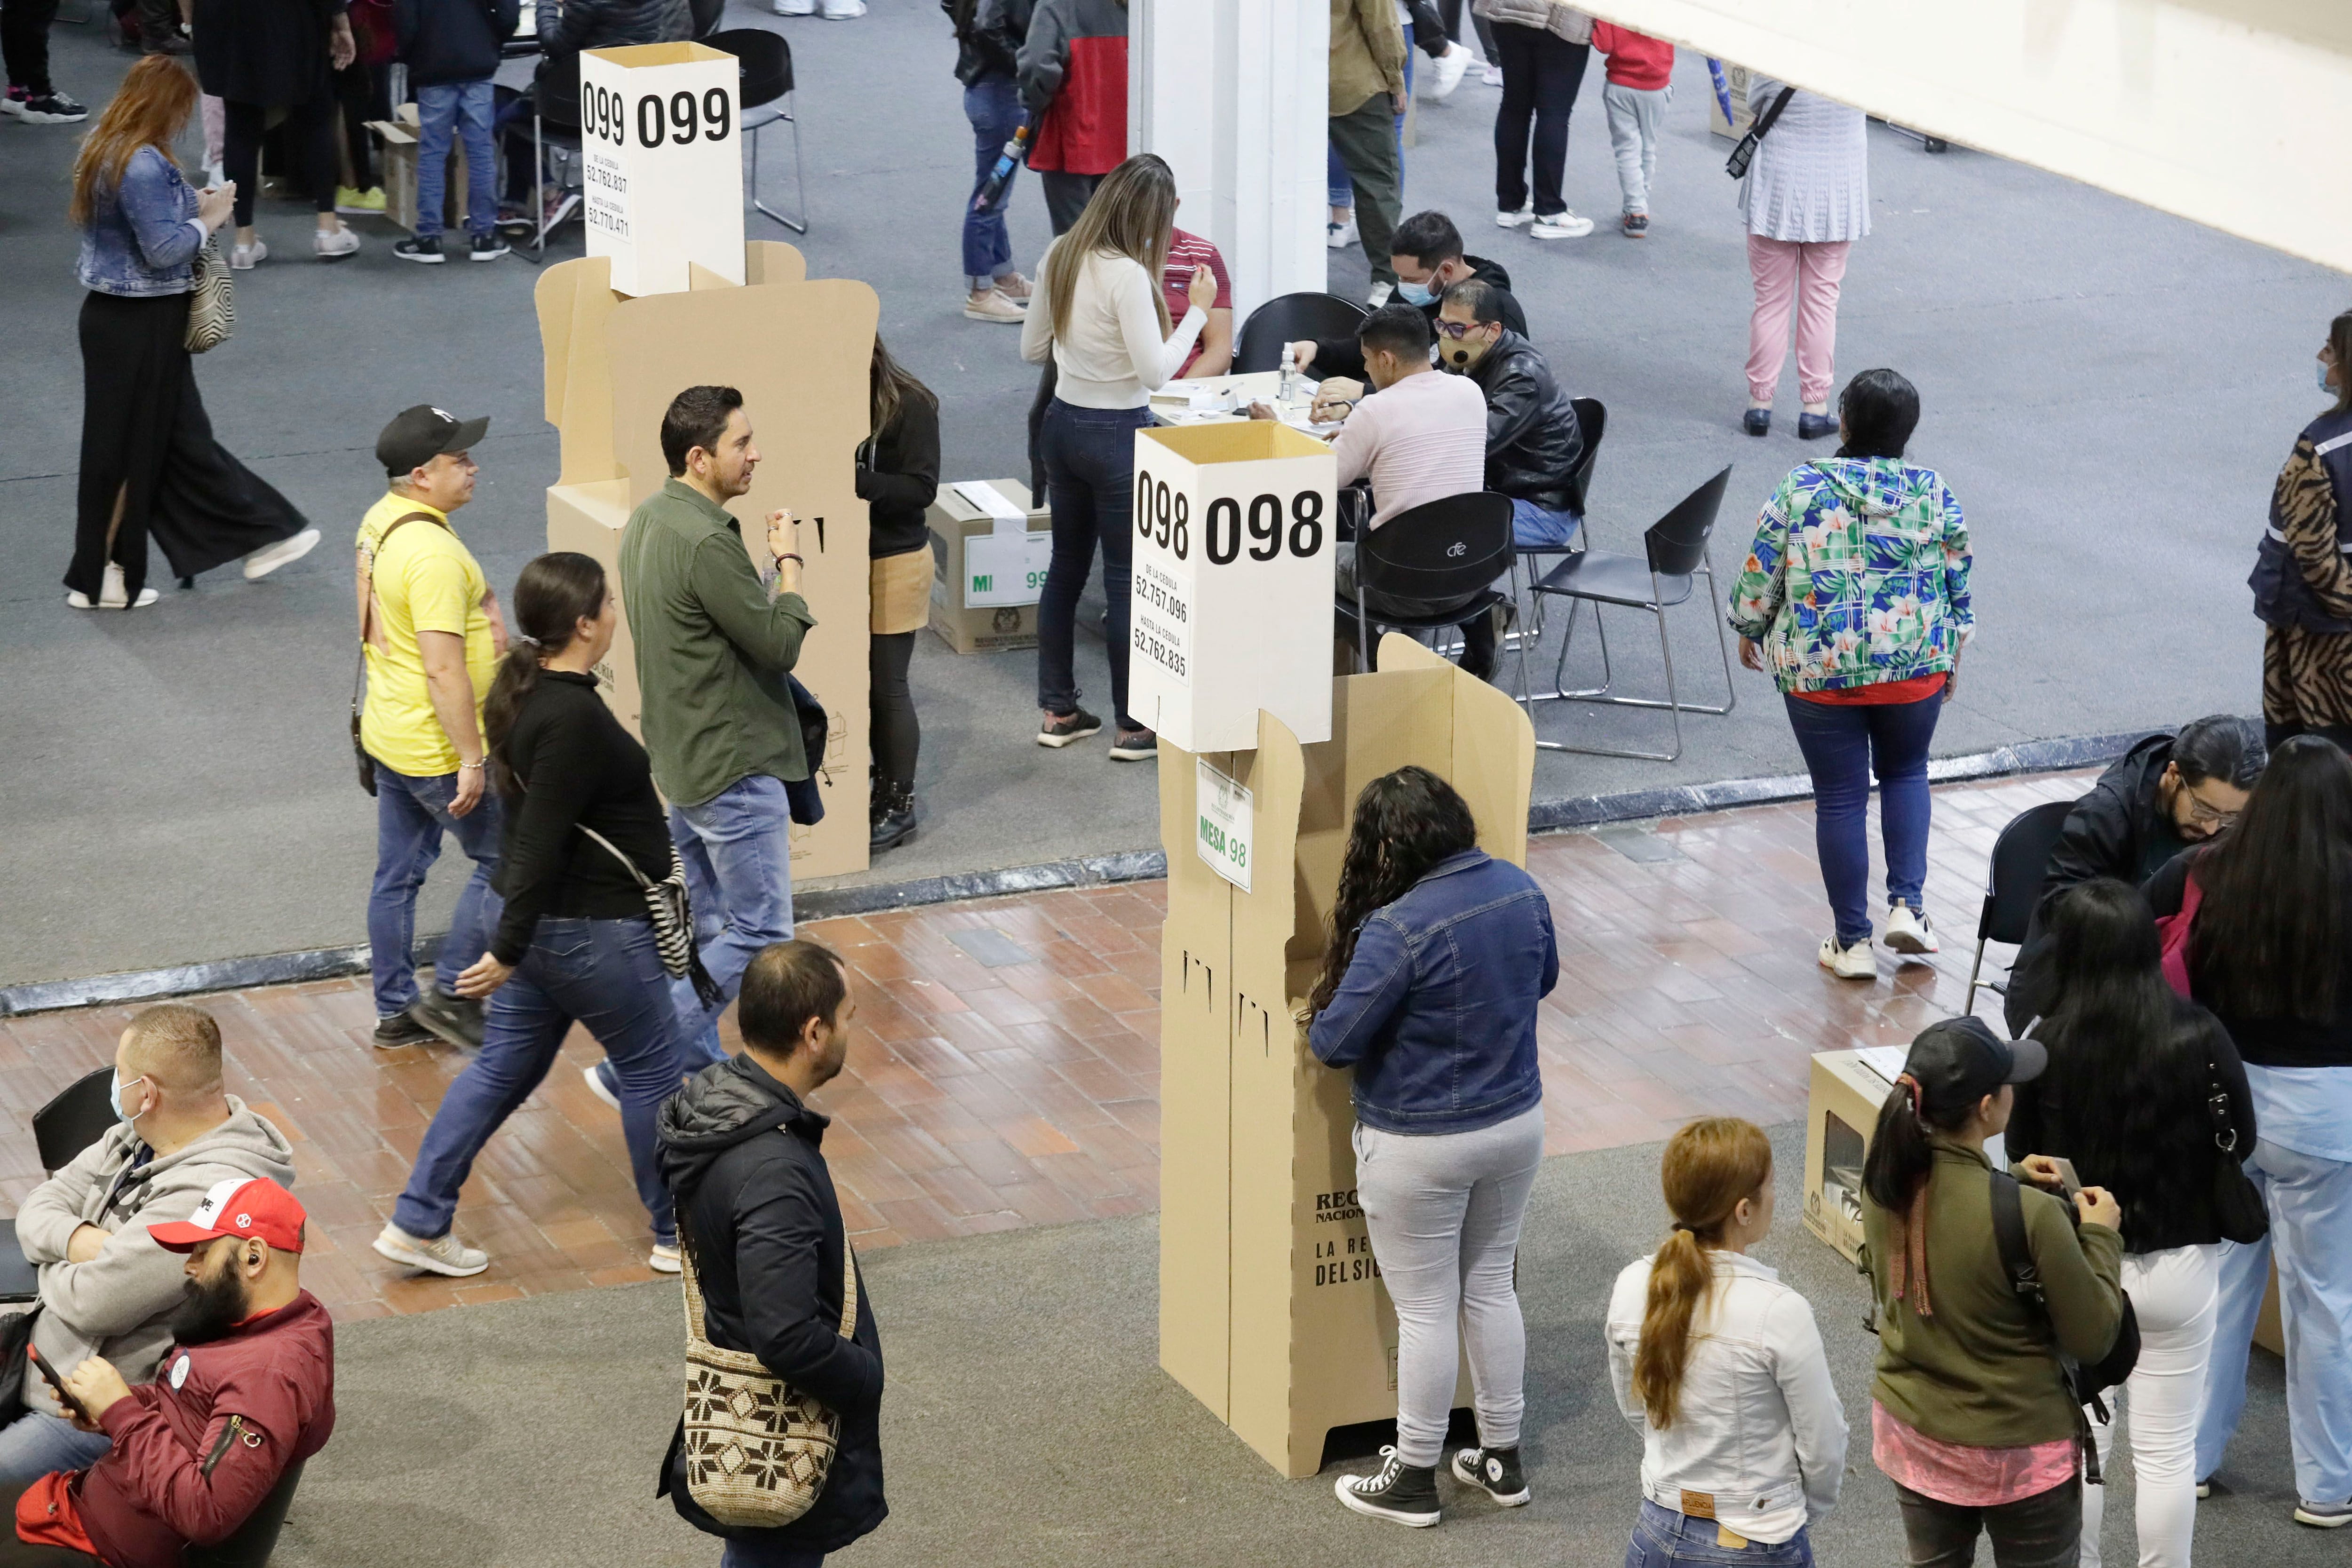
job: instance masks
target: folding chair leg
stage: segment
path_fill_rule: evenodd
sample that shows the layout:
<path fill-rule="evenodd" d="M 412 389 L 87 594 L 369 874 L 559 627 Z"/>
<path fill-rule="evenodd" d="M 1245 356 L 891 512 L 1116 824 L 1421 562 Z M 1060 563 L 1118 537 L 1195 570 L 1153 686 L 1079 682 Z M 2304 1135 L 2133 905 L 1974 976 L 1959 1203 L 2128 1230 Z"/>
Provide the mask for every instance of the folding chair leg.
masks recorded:
<path fill-rule="evenodd" d="M 1979 987 L 1979 975 L 1981 968 L 1986 944 L 1986 938 L 1980 937 L 1975 951 L 1963 1006 L 1962 1016 L 1973 1015 L 1973 1001 L 1975 993 Z"/>
<path fill-rule="evenodd" d="M 534 253 L 543 258 L 549 230 L 546 216 L 545 165 L 542 135 L 542 121 L 535 110 L 533 119 L 533 175 L 534 208 L 531 216 L 535 233 L 533 247 Z"/>
<path fill-rule="evenodd" d="M 797 220 L 766 205 L 760 196 L 758 182 L 761 137 L 768 126 L 761 126 L 751 134 L 751 174 L 753 209 L 797 234 L 807 235 L 807 203 L 801 145 L 792 96 L 787 94 L 785 110 L 779 122 L 792 125 L 794 155 L 796 193 L 802 217 Z"/>

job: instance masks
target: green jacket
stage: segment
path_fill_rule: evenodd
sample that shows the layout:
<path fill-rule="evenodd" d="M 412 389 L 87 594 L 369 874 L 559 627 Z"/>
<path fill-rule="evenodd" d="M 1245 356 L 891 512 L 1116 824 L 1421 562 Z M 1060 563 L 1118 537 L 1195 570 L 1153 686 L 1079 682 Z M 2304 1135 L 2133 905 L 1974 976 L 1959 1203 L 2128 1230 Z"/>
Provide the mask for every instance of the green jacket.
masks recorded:
<path fill-rule="evenodd" d="M 814 621 L 801 595 L 788 593 L 771 598 L 751 563 L 735 519 L 692 487 L 674 478 L 630 516 L 620 551 L 621 592 L 631 632 L 642 699 L 642 732 L 656 784 L 670 804 L 689 806 L 705 803 L 742 778 L 763 774 L 789 783 L 809 777 L 797 717 L 785 680 Z"/>
<path fill-rule="evenodd" d="M 1872 1395 L 1896 1417 L 1931 1439 L 1973 1447 L 2021 1447 L 2074 1436 L 2076 1415 L 2052 1347 L 2054 1342 L 2081 1362 L 2096 1361 L 2110 1350 L 2121 1321 L 2120 1235 L 2102 1226 L 2075 1226 L 2063 1200 L 2028 1184 L 2021 1194 L 2027 1237 L 2048 1300 L 2047 1310 L 2016 1292 L 2002 1266 L 1991 1227 L 1990 1166 L 1981 1151 L 1935 1137 L 1927 1209 L 1929 1315 L 1890 1295 L 1888 1214 L 1865 1195 L 1863 1206 L 1867 1258 L 1880 1312 L 1880 1345 Z"/>

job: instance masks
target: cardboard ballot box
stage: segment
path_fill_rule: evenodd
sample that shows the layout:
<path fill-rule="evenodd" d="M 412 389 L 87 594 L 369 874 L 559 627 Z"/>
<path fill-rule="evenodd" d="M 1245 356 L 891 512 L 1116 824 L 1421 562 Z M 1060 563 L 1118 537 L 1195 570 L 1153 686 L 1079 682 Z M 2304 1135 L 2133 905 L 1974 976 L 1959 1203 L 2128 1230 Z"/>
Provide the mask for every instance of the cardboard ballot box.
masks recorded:
<path fill-rule="evenodd" d="M 1349 1073 L 1317 1062 L 1297 1019 L 1319 968 L 1356 795 L 1366 782 L 1411 763 L 1444 775 L 1467 800 L 1488 853 L 1524 865 L 1535 738 L 1526 715 L 1507 695 L 1398 634 L 1382 642 L 1380 672 L 1328 681 L 1329 739 L 1304 745 L 1275 714 L 1261 713 L 1251 750 L 1194 755 L 1161 739 L 1159 782 L 1169 910 L 1162 931 L 1160 1340 L 1161 1366 L 1276 1468 L 1295 1479 L 1318 1470 L 1330 1428 L 1395 1416 L 1398 1328 L 1356 1194 Z M 1467 1377 L 1457 1384 L 1454 1404 L 1469 1403 Z"/>
<path fill-rule="evenodd" d="M 927 515 L 934 567 L 929 627 L 959 655 L 1034 647 L 1037 639 L 1036 609 L 1051 554 L 1051 513 L 1034 502 L 1026 487 L 1013 479 L 941 483 Z"/>
<path fill-rule="evenodd" d="M 398 226 L 414 233 L 417 223 L 416 189 L 421 137 L 418 105 L 413 101 L 398 106 L 390 121 L 368 121 L 368 129 L 375 134 L 381 147 L 383 187 L 385 195 L 385 216 Z M 444 232 L 463 236 L 469 185 L 464 146 L 453 136 L 445 181 Z"/>
<path fill-rule="evenodd" d="M 590 49 L 581 53 L 580 113 L 587 255 L 611 258 L 611 289 L 631 297 L 684 291 L 689 288 L 689 265 L 699 265 L 728 282 L 744 284 L 743 166 L 740 124 L 740 65 L 736 57 L 699 43 L 679 42 Z"/>

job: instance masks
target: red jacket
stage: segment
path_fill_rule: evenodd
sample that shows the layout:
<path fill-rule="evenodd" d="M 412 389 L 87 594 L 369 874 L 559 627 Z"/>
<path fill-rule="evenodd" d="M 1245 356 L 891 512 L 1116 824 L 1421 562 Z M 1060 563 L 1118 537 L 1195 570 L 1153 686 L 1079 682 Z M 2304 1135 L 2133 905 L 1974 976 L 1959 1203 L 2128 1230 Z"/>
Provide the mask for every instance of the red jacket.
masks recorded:
<path fill-rule="evenodd" d="M 1594 22 L 1592 47 L 1607 55 L 1606 81 L 1637 89 L 1653 90 L 1668 86 L 1675 60 L 1675 45 L 1602 22 Z"/>
<path fill-rule="evenodd" d="M 180 1568 L 185 1544 L 215 1544 L 234 1533 L 276 1486 L 288 1468 L 323 1448 L 334 1425 L 332 1322 L 323 1305 L 305 1290 L 285 1308 L 247 1321 L 218 1340 L 168 1352 L 154 1379 L 108 1408 L 100 1421 L 113 1446 L 91 1468 L 66 1480 L 64 1502 L 101 1558 L 114 1568 Z M 19 1523 L 40 1492 L 38 1484 L 19 1503 Z"/>
<path fill-rule="evenodd" d="M 1119 0 L 1039 0 L 1017 61 L 1020 93 L 1036 128 L 1027 163 L 1035 171 L 1106 174 L 1127 158 L 1128 42 L 1126 5 Z"/>

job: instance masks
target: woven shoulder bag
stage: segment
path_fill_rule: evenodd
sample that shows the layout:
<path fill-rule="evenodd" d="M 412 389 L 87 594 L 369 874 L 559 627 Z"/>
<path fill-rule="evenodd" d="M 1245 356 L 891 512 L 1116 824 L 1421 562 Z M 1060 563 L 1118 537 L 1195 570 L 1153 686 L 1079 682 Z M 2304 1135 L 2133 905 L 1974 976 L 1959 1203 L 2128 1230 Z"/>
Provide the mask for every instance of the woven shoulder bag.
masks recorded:
<path fill-rule="evenodd" d="M 840 1416 L 812 1396 L 793 1390 L 751 1354 L 716 1347 L 706 1338 L 703 1300 L 690 1249 L 685 1253 L 683 1282 L 688 1339 L 684 1397 L 683 1453 L 688 1490 L 696 1504 L 720 1524 L 739 1528 L 780 1528 L 806 1514 L 824 1487 L 839 1440 Z M 843 1308 L 839 1331 L 844 1339 L 854 1337 L 859 1288 L 856 1260 L 845 1239 Z"/>
<path fill-rule="evenodd" d="M 195 253 L 192 262 L 191 304 L 184 342 L 191 354 L 202 354 L 226 342 L 233 335 L 236 319 L 233 282 L 215 239 L 207 238 Z"/>

